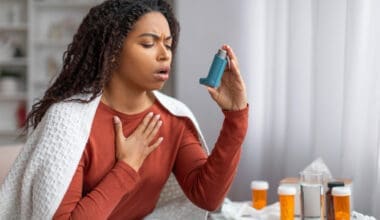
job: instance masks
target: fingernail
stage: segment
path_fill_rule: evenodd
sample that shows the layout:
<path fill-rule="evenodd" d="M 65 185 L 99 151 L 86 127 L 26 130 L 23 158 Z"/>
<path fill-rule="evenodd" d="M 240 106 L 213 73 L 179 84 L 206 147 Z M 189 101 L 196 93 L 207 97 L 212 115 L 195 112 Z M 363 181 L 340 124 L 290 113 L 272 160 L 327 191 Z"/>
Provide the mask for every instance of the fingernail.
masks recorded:
<path fill-rule="evenodd" d="M 163 137 L 161 137 L 157 140 L 162 141 L 163 139 Z"/>
<path fill-rule="evenodd" d="M 158 126 L 161 126 L 162 125 L 162 121 L 160 121 L 162 120 L 158 121 Z"/>
<path fill-rule="evenodd" d="M 148 117 L 152 117 L 153 116 L 153 112 L 149 112 L 148 115 Z"/>
<path fill-rule="evenodd" d="M 119 123 L 120 121 L 120 120 L 117 116 L 113 116 L 113 119 L 114 123 Z"/>
<path fill-rule="evenodd" d="M 158 114 L 154 117 L 157 119 L 161 118 L 160 117 L 160 115 Z"/>

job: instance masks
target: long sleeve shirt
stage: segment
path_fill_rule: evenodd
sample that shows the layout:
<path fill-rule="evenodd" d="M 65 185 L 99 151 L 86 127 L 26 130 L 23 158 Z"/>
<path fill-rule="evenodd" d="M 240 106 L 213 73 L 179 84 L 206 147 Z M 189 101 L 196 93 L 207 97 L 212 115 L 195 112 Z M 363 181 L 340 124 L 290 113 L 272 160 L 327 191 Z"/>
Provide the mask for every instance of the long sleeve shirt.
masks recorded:
<path fill-rule="evenodd" d="M 186 118 L 171 115 L 157 100 L 150 108 L 140 113 L 132 115 L 124 114 L 113 109 L 101 102 L 96 112 L 88 142 L 72 181 L 60 205 L 55 214 L 54 219 L 141 219 L 153 211 L 163 187 L 171 172 L 173 172 L 186 195 L 193 203 L 204 209 L 213 210 L 219 206 L 227 192 L 235 175 L 240 156 L 241 146 L 247 130 L 248 108 L 238 111 L 223 111 L 225 118 L 219 137 L 212 152 L 209 156 L 203 151 L 192 122 Z M 163 123 L 157 135 L 164 138 L 160 146 L 147 157 L 138 172 L 134 171 L 129 165 L 121 161 L 117 161 L 115 155 L 115 133 L 112 119 L 115 114 L 122 120 L 124 136 L 129 136 L 137 127 L 148 112 L 160 115 Z"/>

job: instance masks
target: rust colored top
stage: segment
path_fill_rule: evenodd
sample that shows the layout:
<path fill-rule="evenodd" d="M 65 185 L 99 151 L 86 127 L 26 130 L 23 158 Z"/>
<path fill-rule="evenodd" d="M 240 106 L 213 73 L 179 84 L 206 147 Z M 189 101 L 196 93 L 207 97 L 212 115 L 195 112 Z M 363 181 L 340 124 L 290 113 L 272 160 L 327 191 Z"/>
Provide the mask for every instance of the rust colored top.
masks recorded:
<path fill-rule="evenodd" d="M 219 137 L 212 152 L 209 156 L 204 152 L 198 138 L 196 130 L 189 119 L 172 115 L 156 100 L 150 108 L 140 113 L 132 115 L 127 115 L 113 109 L 101 102 L 96 111 L 89 139 L 71 183 L 62 201 L 55 214 L 54 219 L 141 219 L 153 211 L 158 200 L 160 192 L 169 176 L 173 172 L 187 197 L 195 204 L 203 209 L 214 210 L 221 204 L 234 178 L 240 157 L 241 147 L 247 130 L 248 118 L 248 107 L 238 111 L 223 111 L 225 117 Z M 130 135 L 149 111 L 160 115 L 163 122 L 157 136 L 165 137 L 160 146 L 147 157 L 138 172 L 134 171 L 130 166 L 123 162 L 116 160 L 114 141 L 115 137 L 114 126 L 112 118 L 115 114 L 122 120 L 124 134 L 126 137 Z"/>

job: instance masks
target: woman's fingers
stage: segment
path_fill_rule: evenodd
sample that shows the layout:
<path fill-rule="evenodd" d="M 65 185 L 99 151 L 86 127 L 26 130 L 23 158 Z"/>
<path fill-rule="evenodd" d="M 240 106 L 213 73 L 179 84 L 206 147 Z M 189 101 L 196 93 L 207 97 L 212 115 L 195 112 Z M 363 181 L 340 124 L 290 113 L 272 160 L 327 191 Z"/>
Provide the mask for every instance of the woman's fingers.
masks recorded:
<path fill-rule="evenodd" d="M 234 62 L 230 64 L 232 65 L 234 63 L 235 65 L 239 64 L 237 62 L 237 57 L 231 47 L 227 45 L 223 45 L 222 48 L 223 49 L 227 51 L 227 54 L 230 60 L 230 62 Z"/>
<path fill-rule="evenodd" d="M 148 136 L 146 137 L 149 144 L 151 142 L 158 132 L 162 124 L 162 122 L 163 121 L 159 120 L 158 121 L 154 123 L 152 119 L 152 123 L 151 124 L 155 123 L 154 124 L 154 125 L 153 129 L 149 132 L 151 133 L 147 133 L 150 131 L 147 131 L 146 135 Z"/>
<path fill-rule="evenodd" d="M 156 115 L 155 115 L 147 125 L 144 130 L 143 133 L 145 137 L 149 137 L 149 136 L 155 128 L 160 118 L 160 115 L 158 114 Z"/>
<path fill-rule="evenodd" d="M 148 155 L 152 152 L 157 148 L 158 148 L 158 146 L 162 143 L 163 139 L 163 137 L 161 137 L 157 139 L 156 142 L 147 148 L 148 149 L 147 154 Z"/>
<path fill-rule="evenodd" d="M 123 133 L 122 124 L 120 120 L 117 116 L 114 116 L 115 136 L 116 141 L 115 146 L 116 151 L 115 154 L 117 159 L 123 161 L 131 166 L 134 170 L 138 171 L 147 156 L 152 152 L 160 145 L 163 140 L 163 137 L 157 138 L 156 137 L 162 124 L 162 122 L 159 115 L 153 116 L 155 115 L 151 112 L 144 117 L 133 133 L 126 138 Z"/>
<path fill-rule="evenodd" d="M 222 48 L 227 51 L 227 54 L 229 58 L 229 69 L 232 73 L 239 74 L 239 67 L 238 60 L 234 52 L 231 47 L 227 45 L 223 45 L 223 47 Z"/>
<path fill-rule="evenodd" d="M 134 133 L 139 135 L 143 138 L 148 140 L 148 144 L 158 132 L 159 129 L 162 124 L 162 121 L 158 119 L 160 119 L 160 115 L 155 115 L 151 112 L 144 117 L 144 118 L 140 124 L 136 129 Z M 114 116 L 114 125 L 117 138 L 125 139 L 122 128 L 122 124 L 119 118 L 120 117 Z"/>
<path fill-rule="evenodd" d="M 162 124 L 162 121 L 160 120 L 160 116 L 159 114 L 155 115 L 151 112 L 152 113 L 148 113 L 146 117 L 145 117 L 140 125 L 136 130 L 141 136 L 143 138 L 146 140 L 146 143 L 150 143 L 156 135 L 158 132 Z"/>
<path fill-rule="evenodd" d="M 135 132 L 140 133 L 142 134 L 146 129 L 154 114 L 152 113 L 154 112 L 149 112 L 144 118 L 142 122 L 137 128 Z"/>

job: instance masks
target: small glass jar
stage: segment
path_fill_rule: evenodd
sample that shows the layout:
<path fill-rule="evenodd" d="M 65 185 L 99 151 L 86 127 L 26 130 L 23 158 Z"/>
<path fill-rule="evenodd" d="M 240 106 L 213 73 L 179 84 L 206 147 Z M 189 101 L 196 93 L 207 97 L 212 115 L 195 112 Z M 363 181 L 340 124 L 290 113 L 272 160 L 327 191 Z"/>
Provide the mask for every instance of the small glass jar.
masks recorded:
<path fill-rule="evenodd" d="M 324 220 L 324 188 L 325 178 L 323 172 L 318 172 L 304 171 L 300 173 L 300 195 L 301 219 L 319 219 Z"/>

